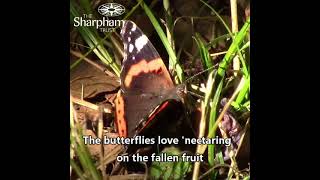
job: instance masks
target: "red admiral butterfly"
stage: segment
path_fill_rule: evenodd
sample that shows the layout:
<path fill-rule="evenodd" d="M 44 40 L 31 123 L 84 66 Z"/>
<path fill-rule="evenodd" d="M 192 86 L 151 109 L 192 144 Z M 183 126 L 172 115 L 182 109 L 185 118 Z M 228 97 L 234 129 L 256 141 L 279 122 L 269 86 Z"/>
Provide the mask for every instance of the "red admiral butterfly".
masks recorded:
<path fill-rule="evenodd" d="M 124 45 L 124 58 L 122 66 L 120 78 L 121 82 L 121 88 L 117 94 L 116 103 L 116 126 L 120 137 L 132 137 L 139 134 L 152 124 L 154 124 L 154 119 L 173 105 L 174 103 L 181 102 L 181 89 L 177 90 L 177 88 L 174 84 L 166 67 L 157 51 L 147 37 L 135 23 L 131 21 L 126 21 L 121 31 L 121 35 Z"/>

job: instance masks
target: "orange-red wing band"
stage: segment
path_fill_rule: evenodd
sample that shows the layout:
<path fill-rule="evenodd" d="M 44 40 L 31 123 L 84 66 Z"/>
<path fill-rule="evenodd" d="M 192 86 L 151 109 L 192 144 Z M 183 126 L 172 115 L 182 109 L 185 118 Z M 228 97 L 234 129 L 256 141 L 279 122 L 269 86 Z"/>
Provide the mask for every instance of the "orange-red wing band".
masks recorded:
<path fill-rule="evenodd" d="M 149 126 L 149 124 L 155 117 L 158 113 L 159 113 L 169 105 L 169 101 L 164 102 L 161 106 L 160 104 L 160 108 L 159 106 L 156 111 L 149 117 L 145 125 L 140 131 L 140 132 L 143 131 L 144 128 Z"/>
<path fill-rule="evenodd" d="M 152 73 L 160 75 L 163 75 L 167 81 L 166 83 L 167 87 L 173 87 L 174 85 L 168 72 L 161 58 L 157 58 L 148 62 L 144 59 L 135 64 L 132 64 L 125 77 L 124 82 L 125 87 L 130 87 L 131 82 L 132 84 L 133 77 L 137 76 L 142 73 L 146 74 L 148 73 Z"/>
<path fill-rule="evenodd" d="M 123 106 L 125 106 L 123 97 L 121 93 L 121 91 L 119 91 L 117 95 L 115 106 L 116 110 L 116 124 L 117 130 L 119 134 L 120 137 L 127 137 L 127 126 L 124 108 L 126 108 Z"/>

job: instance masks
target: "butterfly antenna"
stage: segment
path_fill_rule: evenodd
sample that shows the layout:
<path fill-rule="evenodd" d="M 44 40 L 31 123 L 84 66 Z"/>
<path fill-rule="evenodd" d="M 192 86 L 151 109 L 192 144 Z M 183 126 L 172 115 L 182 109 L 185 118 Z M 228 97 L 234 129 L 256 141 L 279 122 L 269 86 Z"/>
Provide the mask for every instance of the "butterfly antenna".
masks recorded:
<path fill-rule="evenodd" d="M 189 92 L 190 94 L 195 96 L 201 99 L 204 99 L 204 96 L 202 96 L 191 91 L 187 90 L 188 94 Z"/>
<path fill-rule="evenodd" d="M 187 79 L 185 82 L 187 82 L 196 77 L 208 71 L 217 67 L 218 67 L 218 65 L 214 65 L 216 66 L 213 66 L 196 74 Z"/>

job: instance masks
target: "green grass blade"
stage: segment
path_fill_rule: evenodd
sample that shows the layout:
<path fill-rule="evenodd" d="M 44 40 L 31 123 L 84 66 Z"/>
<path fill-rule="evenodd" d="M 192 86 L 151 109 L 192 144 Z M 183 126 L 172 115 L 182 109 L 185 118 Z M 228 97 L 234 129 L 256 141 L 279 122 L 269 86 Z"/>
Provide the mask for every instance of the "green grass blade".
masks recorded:
<path fill-rule="evenodd" d="M 240 103 L 245 99 L 248 92 L 249 92 L 250 84 L 250 75 L 249 78 L 244 80 L 246 81 L 242 89 L 239 93 L 235 101 L 236 105 L 237 105 L 236 109 L 239 109 L 240 107 Z"/>
<path fill-rule="evenodd" d="M 84 143 L 82 139 L 77 139 L 77 137 L 70 135 L 70 141 L 73 146 L 77 156 L 79 157 L 79 160 L 81 165 L 85 171 L 85 174 L 89 175 L 94 180 L 101 180 L 101 176 L 95 165 L 92 160 L 91 157 L 90 153 L 87 147 Z M 81 137 L 82 137 L 81 130 L 79 130 L 80 128 L 76 127 L 78 130 L 76 130 L 78 133 L 78 138 Z"/>
<path fill-rule="evenodd" d="M 105 40 L 110 37 L 111 33 L 109 32 L 104 34 L 106 35 L 101 39 L 100 40 L 102 41 L 100 41 L 92 47 L 90 47 L 90 50 L 85 53 L 84 56 L 78 59 L 70 66 L 70 70 L 71 70 L 79 64 L 83 59 L 83 58 L 87 56 L 93 51 L 98 47 L 96 46 L 102 45 Z M 126 19 L 130 17 L 133 13 L 140 5 L 140 3 L 139 3 L 136 5 L 127 13 L 123 19 L 125 20 Z M 72 22 L 72 18 L 70 21 Z M 72 17 L 71 15 L 70 17 Z"/>
<path fill-rule="evenodd" d="M 214 13 L 225 27 L 228 32 L 230 36 L 232 36 L 232 32 L 226 23 L 223 19 L 219 14 L 217 11 L 216 12 L 214 8 L 213 8 L 208 4 L 202 0 L 199 0 L 206 5 L 210 10 L 214 12 Z"/>
<path fill-rule="evenodd" d="M 238 54 L 241 54 L 241 56 L 239 56 L 240 61 L 242 65 L 242 71 L 245 77 L 248 77 L 249 76 L 249 72 L 247 68 L 247 64 L 240 50 L 239 49 L 237 50 Z"/>
<path fill-rule="evenodd" d="M 83 174 L 85 174 L 83 172 L 80 168 L 74 161 L 75 160 L 70 159 L 70 164 L 72 168 L 80 179 L 83 180 L 87 180 Z"/>
<path fill-rule="evenodd" d="M 78 59 L 70 66 L 70 70 L 71 70 L 79 64 L 84 58 L 84 57 L 88 56 L 91 52 L 95 50 L 98 45 L 102 44 L 104 40 L 105 40 L 111 35 L 109 34 L 107 35 L 102 39 L 103 41 L 100 41 L 97 45 L 96 43 L 93 47 L 89 47 L 91 48 L 84 54 L 84 56 Z"/>
<path fill-rule="evenodd" d="M 224 40 L 228 38 L 232 38 L 233 37 L 229 35 L 231 34 L 225 34 L 223 35 L 222 35 L 209 42 L 206 46 L 207 48 L 211 47 L 209 48 L 213 47 L 213 45 L 217 44 L 219 41 Z"/>
<path fill-rule="evenodd" d="M 117 76 L 120 76 L 120 69 L 119 65 L 115 63 L 115 62 L 111 57 L 107 50 L 105 49 L 103 45 L 100 45 L 101 39 L 96 30 L 91 27 L 84 27 L 80 26 L 77 28 L 81 35 L 85 41 L 90 47 L 91 48 L 95 47 L 96 44 L 99 44 L 93 50 L 93 52 L 97 55 L 99 59 L 107 65 L 109 65 L 113 71 L 114 71 Z M 71 22 L 73 22 L 73 18 L 79 16 L 79 14 L 77 10 L 73 1 L 70 1 L 70 12 Z"/>
<path fill-rule="evenodd" d="M 141 4 L 140 4 L 144 10 L 146 14 L 149 18 L 159 36 L 161 40 L 169 55 L 169 60 L 171 60 L 171 62 L 170 63 L 174 65 L 174 68 L 177 74 L 178 80 L 179 81 L 175 83 L 179 83 L 184 82 L 185 79 L 183 71 L 180 64 L 178 63 L 177 58 L 167 38 L 160 25 L 155 17 L 152 12 L 146 4 L 141 0 Z"/>
<path fill-rule="evenodd" d="M 225 27 L 229 34 L 233 39 L 235 41 L 237 41 L 233 35 L 232 31 L 230 29 L 226 23 L 216 10 L 208 4 L 202 0 L 199 0 L 204 4 L 213 12 L 214 12 L 214 13 Z M 242 62 L 243 65 L 244 63 L 243 59 L 244 59 L 241 53 L 239 52 L 241 51 L 237 51 L 238 55 Z M 246 76 L 247 75 L 248 75 L 247 71 L 246 66 L 244 66 L 245 68 L 243 69 Z M 248 19 L 246 23 L 247 25 L 248 21 L 250 25 L 250 19 Z M 221 75 L 221 68 L 220 71 L 218 74 Z M 239 49 L 239 46 L 235 47 L 235 48 Z M 241 43 L 237 43 L 234 45 L 236 45 Z M 244 38 L 243 36 L 242 40 Z"/>
<path fill-rule="evenodd" d="M 235 53 L 238 49 L 239 45 L 241 44 L 245 37 L 248 30 L 249 30 L 250 24 L 250 19 L 248 19 L 239 32 L 235 37 L 234 40 L 228 50 L 222 61 L 219 65 L 218 74 L 219 76 L 223 77 L 226 69 L 230 62 L 233 58 Z"/>
<path fill-rule="evenodd" d="M 167 37 L 170 44 L 173 49 L 176 55 L 175 49 L 174 38 L 173 34 L 174 24 L 173 18 L 170 10 L 170 0 L 164 0 L 163 3 L 165 14 L 166 31 Z"/>
<path fill-rule="evenodd" d="M 212 100 L 212 105 L 210 110 L 209 127 L 209 131 L 211 131 L 214 126 L 217 117 L 218 111 L 218 106 L 220 98 L 221 91 L 222 89 L 223 81 L 221 81 L 218 86 L 215 92 L 214 96 Z M 214 152 L 215 146 L 213 143 L 212 145 L 208 145 L 208 162 L 211 167 L 212 167 L 216 164 L 214 162 L 215 154 L 215 150 Z M 214 171 L 211 174 L 212 178 L 216 173 Z M 213 137 L 215 136 L 215 132 L 214 131 Z"/>
<path fill-rule="evenodd" d="M 91 14 L 92 14 L 92 9 L 89 1 L 87 0 L 81 0 L 79 1 L 81 6 L 82 7 L 83 7 L 86 13 Z"/>
<path fill-rule="evenodd" d="M 200 57 L 202 61 L 203 67 L 205 69 L 210 69 L 213 65 L 210 55 L 208 51 L 208 50 L 205 45 L 202 41 L 200 35 L 201 34 L 196 33 L 196 37 L 194 38 L 199 49 Z"/>

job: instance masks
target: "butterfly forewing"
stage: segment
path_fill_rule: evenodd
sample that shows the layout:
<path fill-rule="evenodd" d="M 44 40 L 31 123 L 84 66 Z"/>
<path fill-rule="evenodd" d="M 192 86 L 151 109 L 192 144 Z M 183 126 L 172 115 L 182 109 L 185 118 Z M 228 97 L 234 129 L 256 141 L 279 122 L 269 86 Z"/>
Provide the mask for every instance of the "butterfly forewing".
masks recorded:
<path fill-rule="evenodd" d="M 121 31 L 121 36 L 124 46 L 124 58 L 120 77 L 121 81 L 121 89 L 118 94 L 116 106 L 116 122 L 120 136 L 126 136 L 131 137 L 135 135 L 137 125 L 146 121 L 150 120 L 150 113 L 155 111 L 157 107 L 168 99 L 175 90 L 175 86 L 166 67 L 158 53 L 152 44 L 143 32 L 131 21 L 126 21 Z"/>

